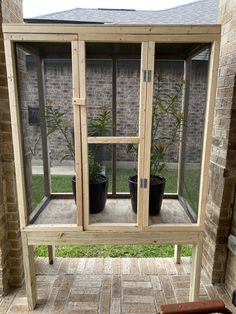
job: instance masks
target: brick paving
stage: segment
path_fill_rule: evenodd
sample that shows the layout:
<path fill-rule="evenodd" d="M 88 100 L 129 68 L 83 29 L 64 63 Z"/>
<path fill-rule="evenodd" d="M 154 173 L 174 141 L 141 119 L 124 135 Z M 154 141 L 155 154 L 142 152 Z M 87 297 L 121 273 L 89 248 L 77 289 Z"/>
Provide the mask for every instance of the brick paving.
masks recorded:
<path fill-rule="evenodd" d="M 190 281 L 190 258 L 184 256 L 180 265 L 176 265 L 173 258 L 66 258 L 56 258 L 54 265 L 49 265 L 47 258 L 40 258 L 36 259 L 37 280 L 38 294 L 38 302 L 34 313 L 66 313 L 94 314 L 119 313 L 156 313 L 160 305 L 166 303 L 174 303 L 188 300 Z M 26 300 L 25 287 L 13 291 L 0 301 L 0 313 L 21 313 L 28 313 Z M 230 307 L 230 298 L 222 286 L 212 286 L 207 280 L 203 271 L 200 292 L 200 299 L 207 299 L 222 298 Z M 230 309 L 236 313 L 235 308 Z"/>

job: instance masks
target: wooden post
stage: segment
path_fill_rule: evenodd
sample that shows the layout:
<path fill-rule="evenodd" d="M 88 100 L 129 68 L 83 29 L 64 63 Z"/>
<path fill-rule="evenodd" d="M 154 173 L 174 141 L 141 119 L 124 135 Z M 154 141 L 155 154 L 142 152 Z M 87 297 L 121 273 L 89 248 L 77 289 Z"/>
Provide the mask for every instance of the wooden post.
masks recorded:
<path fill-rule="evenodd" d="M 112 62 L 112 136 L 116 136 L 116 111 L 116 95 L 117 75 L 117 61 L 115 57 L 113 57 Z M 113 144 L 112 147 L 112 196 L 115 196 L 116 194 L 116 176 L 117 172 L 116 163 L 116 144 Z"/>
<path fill-rule="evenodd" d="M 175 245 L 174 248 L 175 248 L 174 255 L 175 262 L 176 264 L 180 264 L 181 262 L 181 250 L 182 246 L 180 245 Z"/>
<path fill-rule="evenodd" d="M 47 131 L 46 116 L 46 105 L 45 88 L 44 67 L 44 62 L 41 57 L 35 57 L 36 61 L 37 76 L 38 92 L 39 109 L 40 115 L 40 128 L 41 132 L 42 150 L 43 163 L 44 177 L 44 190 L 45 196 L 49 197 L 51 193 L 51 187 L 50 166 L 50 161 L 48 151 Z"/>
<path fill-rule="evenodd" d="M 189 300 L 192 301 L 197 301 L 199 297 L 200 284 L 201 274 L 202 251 L 203 249 L 203 235 L 204 234 L 200 233 L 198 243 L 193 245 L 192 248 L 192 265 L 191 269 L 190 288 L 190 293 Z"/>
<path fill-rule="evenodd" d="M 8 83 L 9 100 L 10 104 L 11 120 L 14 154 L 14 159 L 16 176 L 17 196 L 20 220 L 20 225 L 22 229 L 28 224 L 28 213 L 27 198 L 25 184 L 24 162 L 23 151 L 23 143 L 21 127 L 20 115 L 18 93 L 17 82 L 16 59 L 15 51 L 13 42 L 9 40 L 5 40 L 4 43 L 5 50 L 6 64 Z"/>
<path fill-rule="evenodd" d="M 34 260 L 34 249 L 32 245 L 28 245 L 28 243 L 27 236 L 25 232 L 22 232 L 22 238 L 23 258 L 25 277 L 25 281 L 27 298 L 29 310 L 34 310 L 37 300 L 37 299 L 36 278 Z"/>
<path fill-rule="evenodd" d="M 220 41 L 214 41 L 211 47 L 210 54 L 210 61 L 208 73 L 208 83 L 207 100 L 205 117 L 204 136 L 203 143 L 202 162 L 200 182 L 199 198 L 198 215 L 198 226 L 204 227 L 205 216 L 207 195 L 208 191 L 209 173 L 210 155 L 211 151 L 212 133 L 214 113 L 216 93 L 217 79 L 218 67 L 219 61 L 220 45 Z"/>
<path fill-rule="evenodd" d="M 192 61 L 191 58 L 187 58 L 184 62 L 184 79 L 185 83 L 183 95 L 182 110 L 182 111 L 184 115 L 184 120 L 181 129 L 181 139 L 179 153 L 178 174 L 178 180 L 177 187 L 178 195 L 182 196 L 183 195 L 184 183 L 184 176 L 185 164 L 186 150 L 187 132 L 189 104 L 190 87 L 191 75 L 191 65 Z"/>
<path fill-rule="evenodd" d="M 82 133 L 81 126 L 81 107 L 85 102 L 80 99 L 80 88 L 79 65 L 79 48 L 78 41 L 73 41 L 71 45 L 72 57 L 72 65 L 73 99 L 73 104 L 74 126 L 74 134 L 75 156 L 76 183 L 76 195 L 77 217 L 77 226 L 83 226 L 83 186 L 82 163 L 82 154 L 81 131 Z"/>
<path fill-rule="evenodd" d="M 53 264 L 54 263 L 55 255 L 55 246 L 53 245 L 48 245 L 48 254 L 49 264 Z"/>

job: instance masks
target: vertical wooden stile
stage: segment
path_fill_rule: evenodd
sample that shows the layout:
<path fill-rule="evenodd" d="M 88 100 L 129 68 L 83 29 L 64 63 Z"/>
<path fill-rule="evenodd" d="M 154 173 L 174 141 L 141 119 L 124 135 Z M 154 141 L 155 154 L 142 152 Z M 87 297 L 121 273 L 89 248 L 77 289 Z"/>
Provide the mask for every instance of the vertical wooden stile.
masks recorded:
<path fill-rule="evenodd" d="M 183 194 L 184 180 L 185 158 L 186 152 L 187 130 L 188 121 L 189 101 L 190 91 L 191 69 L 191 64 L 192 66 L 191 58 L 187 58 L 184 62 L 184 78 L 183 76 L 184 82 L 183 100 L 182 105 L 182 111 L 184 115 L 184 121 L 181 127 L 180 133 L 181 135 L 181 139 L 179 151 L 178 175 L 178 179 L 177 186 L 178 195 L 182 196 Z"/>
<path fill-rule="evenodd" d="M 43 164 L 44 178 L 44 192 L 46 197 L 49 197 L 51 193 L 51 188 L 50 167 L 50 163 L 48 151 L 47 130 L 46 119 L 45 117 L 46 113 L 46 105 L 45 88 L 44 67 L 44 63 L 41 57 L 39 57 L 35 56 L 36 60 L 37 77 L 38 91 L 39 110 L 40 114 L 40 129 L 41 133 L 42 149 Z"/>
<path fill-rule="evenodd" d="M 140 94 L 139 117 L 139 132 L 140 142 L 138 150 L 138 185 L 137 198 L 137 217 L 138 227 L 142 229 L 143 227 L 143 199 L 144 189 L 140 189 L 140 178 L 144 178 L 144 166 L 145 162 L 144 158 L 145 144 L 145 127 L 146 105 L 146 101 L 147 85 L 144 81 L 144 72 L 147 68 L 148 56 L 148 42 L 143 42 L 141 52 L 141 58 L 140 81 Z"/>
<path fill-rule="evenodd" d="M 27 236 L 25 232 L 22 232 L 21 236 L 22 238 L 23 258 L 24 267 L 25 281 L 27 298 L 29 310 L 34 310 L 37 300 L 36 278 L 34 259 L 34 249 L 32 245 L 28 245 L 28 243 Z"/>
<path fill-rule="evenodd" d="M 79 105 L 74 103 L 73 107 L 74 119 L 74 124 L 75 158 L 76 182 L 76 195 L 77 217 L 77 226 L 83 226 L 83 187 L 82 164 L 82 157 L 81 153 L 82 148 L 81 141 L 81 110 Z M 80 98 L 80 90 L 79 67 L 79 46 L 78 41 L 72 41 L 72 70 L 73 92 L 73 98 Z"/>
<path fill-rule="evenodd" d="M 198 243 L 193 245 L 192 248 L 192 264 L 191 269 L 190 288 L 189 301 L 197 301 L 199 297 L 200 284 L 201 274 L 201 270 L 203 243 L 203 235 L 201 232 L 199 235 Z"/>
<path fill-rule="evenodd" d="M 14 157 L 16 177 L 17 197 L 19 211 L 20 221 L 20 225 L 22 229 L 27 225 L 28 221 L 27 204 L 27 200 L 25 184 L 24 164 L 23 151 L 23 144 L 21 128 L 20 115 L 20 110 L 19 105 L 17 84 L 16 63 L 16 56 L 13 42 L 9 40 L 5 40 L 4 44 L 5 48 L 6 65 L 7 71 L 8 86 L 10 107 L 12 132 L 13 140 Z"/>
<path fill-rule="evenodd" d="M 209 174 L 209 170 L 211 147 L 211 141 L 213 124 L 215 103 L 216 95 L 217 77 L 219 60 L 220 46 L 220 40 L 218 41 L 214 41 L 211 47 L 210 57 L 210 61 L 208 73 L 208 83 L 207 100 L 205 117 L 204 136 L 203 142 L 202 163 L 201 167 L 200 188 L 199 195 L 198 218 L 198 226 L 204 228 L 205 215 L 206 207 L 206 203 L 208 190 Z"/>
<path fill-rule="evenodd" d="M 86 59 L 85 42 L 80 40 L 78 44 L 79 46 L 79 71 L 80 93 L 80 98 L 85 100 L 85 105 L 81 107 L 80 111 L 81 117 L 81 123 L 82 157 L 82 161 L 83 181 L 83 208 L 84 228 L 88 227 L 89 223 L 89 179 L 88 156 L 88 137 L 87 118 L 86 95 Z"/>
<path fill-rule="evenodd" d="M 145 140 L 144 159 L 145 161 L 143 177 L 146 178 L 148 183 L 147 186 L 144 190 L 143 197 L 143 227 L 147 227 L 149 224 L 149 200 L 150 178 L 150 169 L 151 147 L 152 125 L 153 98 L 154 81 L 155 51 L 155 42 L 148 42 L 148 61 L 147 70 L 151 71 L 151 75 L 150 82 L 147 82 L 147 89 L 146 106 L 146 110 L 145 133 Z"/>

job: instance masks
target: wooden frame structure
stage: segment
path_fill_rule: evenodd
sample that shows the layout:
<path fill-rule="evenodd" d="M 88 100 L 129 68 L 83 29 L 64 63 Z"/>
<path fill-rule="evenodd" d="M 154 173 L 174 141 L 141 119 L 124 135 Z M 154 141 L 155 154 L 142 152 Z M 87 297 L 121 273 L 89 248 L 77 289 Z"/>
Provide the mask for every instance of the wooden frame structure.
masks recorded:
<path fill-rule="evenodd" d="M 37 299 L 36 283 L 34 265 L 33 246 L 41 244 L 49 245 L 50 263 L 53 259 L 53 245 L 103 243 L 123 244 L 127 243 L 134 244 L 144 243 L 171 244 L 178 245 L 175 254 L 177 263 L 180 259 L 180 252 L 178 248 L 183 244 L 191 244 L 193 248 L 190 294 L 190 300 L 197 300 L 199 291 L 202 248 L 202 242 L 207 192 L 211 136 L 218 64 L 220 43 L 220 25 L 91 25 L 63 25 L 59 24 L 47 25 L 36 24 L 30 25 L 9 24 L 3 26 L 9 91 L 16 173 L 18 200 L 24 255 L 24 263 L 28 303 L 31 310 L 35 307 Z M 149 199 L 149 185 L 145 188 L 139 188 L 138 199 L 138 216 L 136 224 L 107 224 L 95 225 L 89 224 L 88 197 L 88 166 L 87 157 L 88 143 L 139 143 L 139 163 L 138 174 L 139 178 L 149 178 L 150 171 L 144 162 L 150 160 L 151 131 L 150 127 L 152 112 L 155 45 L 160 43 L 169 43 L 193 44 L 186 50 L 185 73 L 186 82 L 184 106 L 188 107 L 189 87 L 189 77 L 190 59 L 209 45 L 210 49 L 210 57 L 205 127 L 202 162 L 200 187 L 199 210 L 197 223 L 189 225 L 180 224 L 156 225 L 149 225 L 148 203 Z M 15 43 L 23 45 L 26 50 L 30 43 L 71 43 L 74 121 L 75 131 L 77 198 L 82 200 L 77 203 L 77 224 L 69 225 L 39 225 L 29 224 L 29 218 L 27 214 L 27 196 L 25 186 L 25 178 L 22 148 L 22 140 L 16 69 Z M 95 138 L 87 137 L 87 122 L 85 64 L 86 59 L 85 46 L 88 42 L 125 43 L 140 43 L 142 47 L 141 58 L 139 135 L 135 137 L 117 137 Z M 40 206 L 31 218 L 34 218 L 50 199 L 62 197 L 51 193 L 50 183 L 46 178 L 45 187 L 47 193 Z M 182 192 L 182 185 L 183 171 L 181 167 L 184 157 L 185 145 L 182 140 L 180 155 L 178 191 Z M 38 78 L 42 82 L 43 73 L 42 66 L 42 56 L 32 49 L 29 51 L 37 55 Z M 39 99 L 42 115 L 45 102 L 43 90 L 43 83 L 39 87 Z M 145 81 L 142 74 L 146 70 L 151 71 L 151 81 Z M 49 177 L 48 159 L 44 165 L 44 171 Z M 47 155 L 47 142 L 43 140 L 43 151 Z M 186 131 L 183 126 L 183 139 Z"/>

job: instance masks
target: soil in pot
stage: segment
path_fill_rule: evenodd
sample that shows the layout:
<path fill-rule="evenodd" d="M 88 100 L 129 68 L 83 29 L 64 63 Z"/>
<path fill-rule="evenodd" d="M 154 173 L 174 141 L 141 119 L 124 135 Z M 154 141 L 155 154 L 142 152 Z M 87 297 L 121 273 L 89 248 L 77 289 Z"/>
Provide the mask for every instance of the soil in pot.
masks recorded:
<path fill-rule="evenodd" d="M 90 182 L 89 185 L 89 201 L 90 213 L 97 213 L 101 212 L 104 208 L 106 203 L 107 198 L 108 186 L 108 177 L 104 176 L 105 175 L 100 174 L 97 179 L 98 180 L 94 183 Z M 74 176 L 72 179 L 72 188 L 75 200 L 76 200 L 76 181 Z"/>
<path fill-rule="evenodd" d="M 149 205 L 149 215 L 157 215 L 160 213 L 164 192 L 165 186 L 165 182 L 166 182 L 165 178 L 161 176 L 151 176 L 150 181 Z M 129 178 L 129 187 L 130 191 L 132 208 L 135 213 L 137 213 L 137 175 L 130 177 Z"/>

